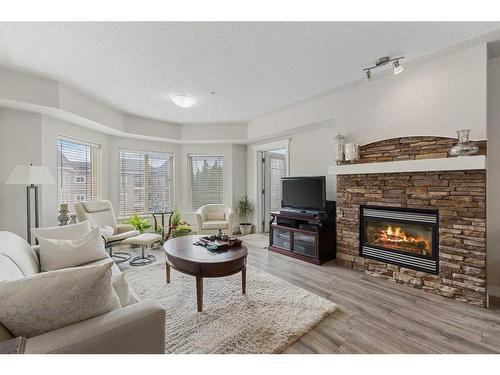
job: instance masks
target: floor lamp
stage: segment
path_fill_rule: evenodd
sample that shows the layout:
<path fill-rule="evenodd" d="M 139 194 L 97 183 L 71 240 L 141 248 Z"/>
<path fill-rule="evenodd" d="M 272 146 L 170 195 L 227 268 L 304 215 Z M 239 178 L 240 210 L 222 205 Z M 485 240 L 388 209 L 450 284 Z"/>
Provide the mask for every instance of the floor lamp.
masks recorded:
<path fill-rule="evenodd" d="M 26 207 L 27 217 L 27 241 L 32 245 L 31 236 L 31 192 L 34 191 L 35 228 L 39 227 L 39 214 L 38 191 L 38 185 L 55 184 L 55 182 L 47 168 L 42 166 L 35 166 L 31 165 L 19 165 L 14 167 L 7 180 L 6 184 L 26 185 L 26 199 L 27 203 Z"/>

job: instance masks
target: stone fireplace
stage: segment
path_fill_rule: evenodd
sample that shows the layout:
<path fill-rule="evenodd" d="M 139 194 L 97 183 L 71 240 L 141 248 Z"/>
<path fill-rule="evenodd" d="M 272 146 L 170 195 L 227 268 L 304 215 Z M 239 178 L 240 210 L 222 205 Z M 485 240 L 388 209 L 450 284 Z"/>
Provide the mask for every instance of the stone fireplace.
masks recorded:
<path fill-rule="evenodd" d="M 437 274 L 439 270 L 438 212 L 431 210 L 423 210 L 379 207 L 375 206 L 360 206 L 360 256 L 377 260 L 420 271 Z"/>
<path fill-rule="evenodd" d="M 453 160 L 454 170 L 411 171 L 388 172 L 381 167 L 394 160 L 410 160 L 409 165 L 413 165 L 412 160 L 430 159 L 430 166 L 441 165 L 437 159 L 447 157 L 446 151 L 455 140 L 446 138 L 426 137 L 410 137 L 382 141 L 361 147 L 361 163 L 376 163 L 362 173 L 358 173 L 357 166 L 336 166 L 337 182 L 337 264 L 364 271 L 373 276 L 390 280 L 454 299 L 483 307 L 487 306 L 486 277 L 486 170 L 482 167 L 467 166 L 467 158 Z M 481 153 L 485 155 L 486 145 L 481 141 Z M 463 164 L 465 169 L 456 169 Z"/>

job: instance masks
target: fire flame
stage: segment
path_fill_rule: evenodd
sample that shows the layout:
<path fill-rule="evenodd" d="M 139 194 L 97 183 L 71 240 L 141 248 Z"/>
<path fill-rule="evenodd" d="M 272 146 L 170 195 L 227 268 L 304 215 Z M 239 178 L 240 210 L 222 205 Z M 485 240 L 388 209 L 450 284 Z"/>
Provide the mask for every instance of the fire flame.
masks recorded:
<path fill-rule="evenodd" d="M 419 236 L 414 237 L 404 232 L 401 227 L 395 227 L 388 225 L 387 229 L 380 231 L 376 242 L 384 242 L 392 244 L 411 243 L 416 243 L 423 244 L 425 250 L 424 255 L 430 250 L 431 245 L 429 240 L 423 237 Z"/>

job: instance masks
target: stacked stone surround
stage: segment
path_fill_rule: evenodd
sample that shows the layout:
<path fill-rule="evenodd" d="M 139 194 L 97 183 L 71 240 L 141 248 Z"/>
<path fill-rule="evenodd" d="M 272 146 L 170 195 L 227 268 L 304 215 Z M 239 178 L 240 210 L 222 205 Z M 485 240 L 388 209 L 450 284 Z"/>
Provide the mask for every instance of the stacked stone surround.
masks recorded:
<path fill-rule="evenodd" d="M 337 176 L 337 264 L 364 271 L 374 276 L 391 280 L 485 308 L 487 304 L 486 281 L 486 170 L 481 170 L 367 174 L 341 175 Z M 360 205 L 366 205 L 439 210 L 439 274 L 435 275 L 409 269 L 359 256 Z M 427 143 L 434 139 L 438 143 L 441 138 L 425 137 Z M 406 145 L 409 138 L 401 138 L 399 144 Z M 370 151 L 379 146 L 371 144 Z M 419 154 L 414 154 L 415 159 Z"/>
<path fill-rule="evenodd" d="M 389 161 L 414 160 L 418 159 L 439 158 L 444 158 L 448 157 L 448 150 L 457 143 L 457 138 L 433 137 L 405 137 L 403 138 L 395 138 L 371 143 L 360 147 L 360 158 L 356 163 L 365 163 Z M 486 155 L 486 141 L 474 141 L 479 147 L 478 155 Z"/>

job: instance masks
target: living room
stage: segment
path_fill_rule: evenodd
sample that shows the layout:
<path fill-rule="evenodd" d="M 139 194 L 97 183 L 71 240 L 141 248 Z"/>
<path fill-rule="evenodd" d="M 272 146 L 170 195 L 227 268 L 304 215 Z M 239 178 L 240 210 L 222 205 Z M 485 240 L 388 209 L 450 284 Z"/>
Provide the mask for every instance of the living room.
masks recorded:
<path fill-rule="evenodd" d="M 488 18 L 457 22 L 406 19 L 402 14 L 395 22 L 366 21 L 278 22 L 239 22 L 230 16 L 227 22 L 162 21 L 146 22 L 104 16 L 96 22 L 46 22 L 44 17 L 0 21 L 0 353 L 47 354 L 127 354 L 126 362 L 141 354 L 491 354 L 500 352 L 500 202 L 495 195 L 500 186 L 500 23 Z"/>

